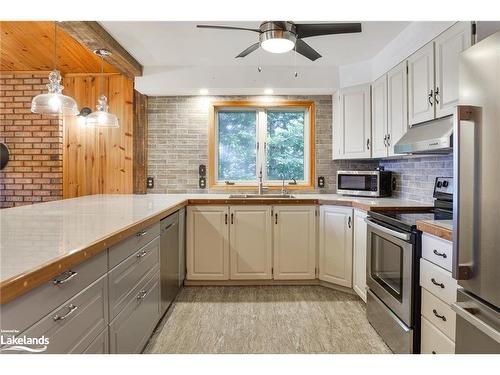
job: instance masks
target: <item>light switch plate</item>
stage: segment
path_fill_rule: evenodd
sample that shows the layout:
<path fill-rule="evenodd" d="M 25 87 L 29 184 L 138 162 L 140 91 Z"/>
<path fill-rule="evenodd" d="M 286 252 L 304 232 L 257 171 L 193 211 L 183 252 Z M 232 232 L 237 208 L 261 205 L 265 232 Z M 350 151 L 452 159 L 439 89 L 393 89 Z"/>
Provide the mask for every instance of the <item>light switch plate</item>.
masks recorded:
<path fill-rule="evenodd" d="M 147 180 L 147 188 L 150 189 L 154 188 L 154 178 L 152 177 L 148 177 Z"/>
<path fill-rule="evenodd" d="M 206 187 L 206 178 L 204 177 L 200 177 L 199 180 L 199 188 L 201 189 L 205 189 Z"/>
<path fill-rule="evenodd" d="M 319 176 L 321 177 L 318 177 L 318 188 L 324 188 L 325 186 L 325 178 L 323 176 Z"/>

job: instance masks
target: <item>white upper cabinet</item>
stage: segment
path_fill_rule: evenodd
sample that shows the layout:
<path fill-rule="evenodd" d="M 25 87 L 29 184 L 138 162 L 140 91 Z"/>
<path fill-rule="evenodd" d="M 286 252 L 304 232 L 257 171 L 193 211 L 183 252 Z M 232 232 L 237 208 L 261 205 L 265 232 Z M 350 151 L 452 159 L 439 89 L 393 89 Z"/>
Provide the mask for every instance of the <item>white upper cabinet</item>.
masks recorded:
<path fill-rule="evenodd" d="M 272 241 L 271 206 L 255 206 L 230 206 L 230 279 L 234 280 L 241 279 L 271 279 L 272 275 L 271 271 L 272 267 Z"/>
<path fill-rule="evenodd" d="M 352 208 L 341 207 L 337 206 L 320 206 L 320 221 L 319 236 L 320 240 L 319 253 L 319 279 L 325 281 L 350 288 L 352 285 L 352 244 L 353 212 Z"/>
<path fill-rule="evenodd" d="M 435 115 L 434 102 L 434 43 L 430 42 L 408 58 L 408 94 L 409 124 L 412 125 L 434 119 Z"/>
<path fill-rule="evenodd" d="M 371 99 L 372 103 L 371 107 L 372 111 L 372 158 L 385 157 L 388 155 L 387 138 L 388 133 L 387 128 L 387 76 L 384 75 L 372 83 L 372 94 Z"/>
<path fill-rule="evenodd" d="M 316 219 L 315 214 L 316 210 L 316 206 L 274 206 L 273 211 L 274 257 L 274 279 L 316 279 Z"/>
<path fill-rule="evenodd" d="M 343 154 L 342 159 L 371 158 L 371 122 L 370 99 L 370 84 L 364 84 L 342 89 L 339 92 L 339 122 L 337 123 L 340 128 L 341 140 L 342 144 L 341 147 Z"/>
<path fill-rule="evenodd" d="M 386 143 L 388 147 L 388 156 L 394 156 L 394 146 L 407 131 L 408 129 L 408 102 L 407 79 L 407 62 L 403 61 L 392 69 L 387 73 L 387 94 L 388 98 L 387 123 L 387 134 Z"/>
<path fill-rule="evenodd" d="M 458 94 L 459 56 L 462 51 L 471 46 L 472 38 L 471 22 L 457 22 L 457 23 L 437 37 L 435 40 L 436 77 L 435 90 L 436 112 L 436 117 L 441 117 L 453 114 L 454 108 L 458 103 Z"/>

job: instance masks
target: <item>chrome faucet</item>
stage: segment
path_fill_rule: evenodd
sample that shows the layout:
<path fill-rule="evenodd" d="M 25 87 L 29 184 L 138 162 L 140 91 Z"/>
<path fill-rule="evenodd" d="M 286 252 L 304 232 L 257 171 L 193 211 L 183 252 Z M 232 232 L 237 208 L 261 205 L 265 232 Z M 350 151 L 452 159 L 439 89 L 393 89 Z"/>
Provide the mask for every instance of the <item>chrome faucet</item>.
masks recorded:
<path fill-rule="evenodd" d="M 263 185 L 263 177 L 262 166 L 260 167 L 259 178 L 258 193 L 259 195 L 263 195 L 264 188 Z"/>
<path fill-rule="evenodd" d="M 281 194 L 283 195 L 287 195 L 288 193 L 288 192 L 285 188 L 285 178 L 283 178 L 282 181 L 282 185 Z"/>

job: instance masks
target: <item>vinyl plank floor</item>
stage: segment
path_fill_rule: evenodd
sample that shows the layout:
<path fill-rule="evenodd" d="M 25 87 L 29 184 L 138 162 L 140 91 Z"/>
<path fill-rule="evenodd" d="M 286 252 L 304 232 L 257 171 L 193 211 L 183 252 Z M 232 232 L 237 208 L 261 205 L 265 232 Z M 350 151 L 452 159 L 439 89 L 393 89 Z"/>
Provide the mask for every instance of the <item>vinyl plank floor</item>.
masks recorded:
<path fill-rule="evenodd" d="M 350 353 L 355 354 L 392 353 L 368 322 L 366 318 L 364 303 L 356 296 L 319 286 L 230 286 L 226 287 L 184 287 L 158 327 L 144 351 L 146 353 L 308 353 Z"/>

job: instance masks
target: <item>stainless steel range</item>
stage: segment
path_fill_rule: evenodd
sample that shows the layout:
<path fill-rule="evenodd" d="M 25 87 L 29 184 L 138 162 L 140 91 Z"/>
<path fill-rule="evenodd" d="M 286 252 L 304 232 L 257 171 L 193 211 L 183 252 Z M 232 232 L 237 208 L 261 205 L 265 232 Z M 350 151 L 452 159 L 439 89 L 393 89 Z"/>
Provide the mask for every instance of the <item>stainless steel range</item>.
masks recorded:
<path fill-rule="evenodd" d="M 428 219 L 452 219 L 453 179 L 449 177 L 438 177 L 435 182 L 434 195 L 435 199 L 434 207 L 423 211 L 392 211 L 380 213 L 374 212 L 369 212 L 366 221 L 368 225 L 367 242 L 367 318 L 394 353 L 420 353 L 420 298 L 419 275 L 419 260 L 421 253 L 421 232 L 416 229 L 416 221 Z"/>

